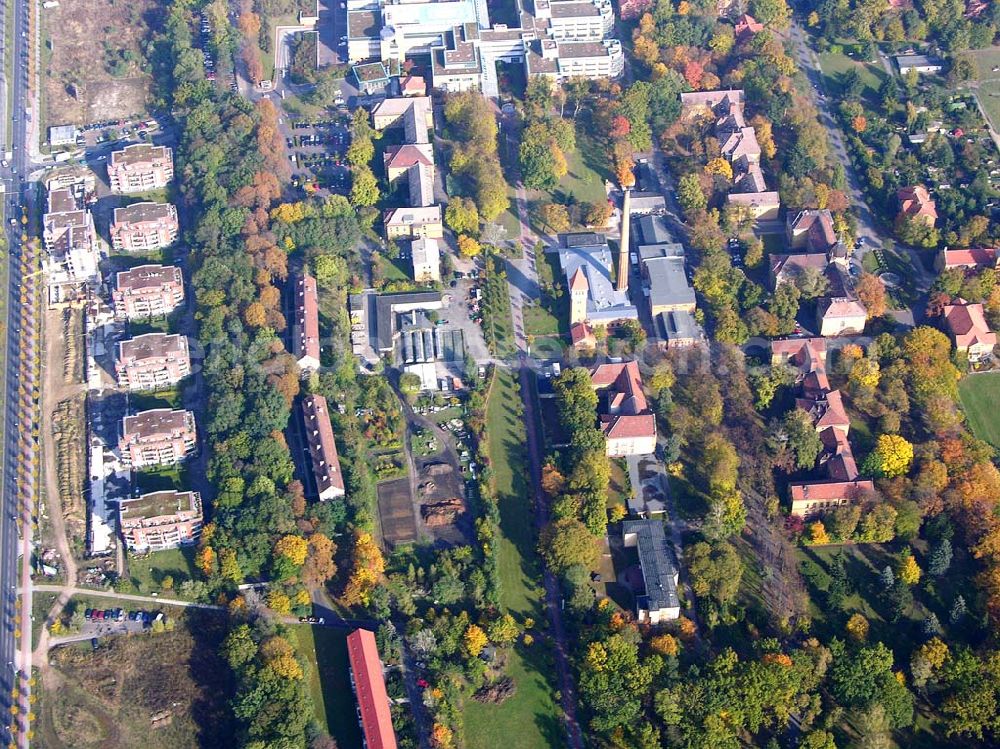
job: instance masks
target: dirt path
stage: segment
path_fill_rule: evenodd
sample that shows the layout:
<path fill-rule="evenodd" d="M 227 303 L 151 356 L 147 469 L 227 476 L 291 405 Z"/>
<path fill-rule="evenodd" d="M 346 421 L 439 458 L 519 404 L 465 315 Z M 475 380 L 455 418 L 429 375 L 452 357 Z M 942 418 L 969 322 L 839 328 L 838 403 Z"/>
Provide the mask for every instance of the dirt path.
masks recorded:
<path fill-rule="evenodd" d="M 66 591 L 72 589 L 77 579 L 77 565 L 70 548 L 59 487 L 57 451 L 51 430 L 51 418 L 60 402 L 84 391 L 83 383 L 67 382 L 64 372 L 64 357 L 66 353 L 66 339 L 63 329 L 63 313 L 57 310 L 47 310 L 44 316 L 45 323 L 44 332 L 46 365 L 41 407 L 43 416 L 43 427 L 40 431 L 42 449 L 46 506 L 54 543 L 63 564 L 66 586 L 55 586 L 59 594 L 45 618 L 47 624 L 60 615 L 72 594 Z M 49 635 L 47 626 L 43 624 L 37 646 L 33 652 L 32 663 L 39 668 L 44 688 L 51 688 L 47 656 Z M 77 348 L 77 356 L 85 357 L 85 348 L 82 333 Z M 45 590 L 49 586 L 33 585 L 34 590 Z"/>

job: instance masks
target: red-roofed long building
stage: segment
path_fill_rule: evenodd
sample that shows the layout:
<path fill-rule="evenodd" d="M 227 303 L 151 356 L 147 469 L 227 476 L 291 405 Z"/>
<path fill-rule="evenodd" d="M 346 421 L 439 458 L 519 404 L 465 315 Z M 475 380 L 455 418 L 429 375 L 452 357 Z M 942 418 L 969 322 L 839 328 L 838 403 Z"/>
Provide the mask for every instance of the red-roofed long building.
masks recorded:
<path fill-rule="evenodd" d="M 324 501 L 344 496 L 345 487 L 326 399 L 318 395 L 310 395 L 303 399 L 302 407 L 307 441 L 319 500 Z"/>
<path fill-rule="evenodd" d="M 374 634 L 368 630 L 358 629 L 347 636 L 347 643 L 352 685 L 358 705 L 359 721 L 362 728 L 365 749 L 396 749 L 397 744 L 391 719 L 390 704 L 384 681 L 382 666 Z"/>
<path fill-rule="evenodd" d="M 998 250 L 994 248 L 973 248 L 969 249 L 944 249 L 940 251 L 935 261 L 935 267 L 938 272 L 955 268 L 971 269 L 988 267 L 993 269 L 998 263 Z"/>
<path fill-rule="evenodd" d="M 624 363 L 598 365 L 591 373 L 591 383 L 603 401 L 600 405 L 600 427 L 607 439 L 606 453 L 610 457 L 649 454 L 655 452 L 656 438 L 655 417 L 649 409 L 642 387 L 641 377 L 637 361 Z"/>
<path fill-rule="evenodd" d="M 298 277 L 295 282 L 294 293 L 294 317 L 292 337 L 293 354 L 296 358 L 301 369 L 305 372 L 318 370 L 320 366 L 320 351 L 317 284 L 315 278 L 307 274 Z"/>

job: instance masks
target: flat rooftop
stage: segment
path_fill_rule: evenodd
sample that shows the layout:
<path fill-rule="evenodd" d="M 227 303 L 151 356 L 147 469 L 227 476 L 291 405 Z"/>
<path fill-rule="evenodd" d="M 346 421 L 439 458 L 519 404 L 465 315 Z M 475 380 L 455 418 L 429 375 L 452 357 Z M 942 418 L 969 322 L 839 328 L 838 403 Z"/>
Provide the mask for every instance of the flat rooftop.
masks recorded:
<path fill-rule="evenodd" d="M 348 26 L 348 30 L 347 34 L 349 38 L 374 38 L 378 37 L 381 27 L 381 16 L 377 10 L 363 9 L 365 10 L 352 10 L 347 12 Z"/>
<path fill-rule="evenodd" d="M 176 218 L 176 210 L 171 203 L 140 202 L 123 207 L 114 209 L 114 224 L 131 224 L 147 222 L 157 222 L 165 219 Z"/>
<path fill-rule="evenodd" d="M 146 143 L 140 144 L 133 144 L 119 151 L 112 152 L 110 159 L 110 163 L 114 166 L 123 165 L 127 166 L 140 163 L 145 163 L 166 158 L 168 155 L 169 149 L 165 147 Z"/>
<path fill-rule="evenodd" d="M 180 270 L 174 266 L 152 265 L 142 265 L 118 273 L 116 279 L 118 289 L 133 290 L 158 287 L 171 282 L 181 283 Z"/>
<path fill-rule="evenodd" d="M 649 299 L 652 306 L 666 305 L 695 305 L 695 293 L 687 281 L 684 264 L 684 256 L 657 257 L 649 258 L 644 261 L 649 278 L 650 290 L 650 295 Z"/>
<path fill-rule="evenodd" d="M 560 41 L 558 44 L 559 57 L 564 59 L 598 57 L 606 57 L 610 55 L 608 46 L 601 41 Z"/>
<path fill-rule="evenodd" d="M 183 336 L 160 333 L 149 333 L 118 342 L 120 358 L 142 360 L 153 358 L 158 358 L 183 353 L 186 349 L 186 341 Z"/>
<path fill-rule="evenodd" d="M 119 502 L 122 519 L 150 519 L 158 517 L 171 516 L 184 512 L 200 512 L 200 498 L 197 492 L 158 491 L 146 494 L 134 499 L 124 499 Z"/>
<path fill-rule="evenodd" d="M 550 6 L 552 18 L 562 18 L 585 17 L 600 16 L 600 9 L 593 2 L 571 2 L 564 1 L 560 2 L 553 2 Z"/>

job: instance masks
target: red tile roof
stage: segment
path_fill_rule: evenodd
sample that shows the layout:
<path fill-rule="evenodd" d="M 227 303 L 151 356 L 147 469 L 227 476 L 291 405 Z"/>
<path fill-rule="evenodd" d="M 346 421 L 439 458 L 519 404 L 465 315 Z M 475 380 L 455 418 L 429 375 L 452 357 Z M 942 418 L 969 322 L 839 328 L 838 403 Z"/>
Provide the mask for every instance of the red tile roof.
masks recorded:
<path fill-rule="evenodd" d="M 655 419 L 654 414 L 631 415 L 627 414 L 621 415 L 601 415 L 601 429 L 608 439 L 634 438 L 655 436 L 656 432 Z"/>
<path fill-rule="evenodd" d="M 857 480 L 853 481 L 836 481 L 803 483 L 790 485 L 791 497 L 793 502 L 814 500 L 819 501 L 846 499 L 856 499 L 862 492 L 874 490 L 873 482 L 869 480 Z"/>
<path fill-rule="evenodd" d="M 994 248 L 973 248 L 967 249 L 942 250 L 943 268 L 948 269 L 957 267 L 968 268 L 980 266 L 996 266 L 998 250 Z"/>
<path fill-rule="evenodd" d="M 764 25 L 748 14 L 743 14 L 737 21 L 735 25 L 735 33 L 738 38 L 748 35 L 752 36 L 764 30 Z"/>
<path fill-rule="evenodd" d="M 411 144 L 387 147 L 384 158 L 386 168 L 409 168 L 416 165 L 433 166 L 433 160 L 429 159 L 419 146 Z"/>
<path fill-rule="evenodd" d="M 391 719 L 389 700 L 384 681 L 381 663 L 374 634 L 368 630 L 358 629 L 347 636 L 347 645 L 349 658 L 365 741 L 368 749 L 396 749 L 397 745 Z"/>
<path fill-rule="evenodd" d="M 594 347 L 596 344 L 596 338 L 589 326 L 582 322 L 579 322 L 572 325 L 570 329 L 570 333 L 573 346 L 578 347 Z"/>
<path fill-rule="evenodd" d="M 928 218 L 936 221 L 938 217 L 936 210 L 936 205 L 925 188 L 921 184 L 910 187 L 906 187 L 897 191 L 897 198 L 900 204 L 900 213 L 907 216 Z"/>
<path fill-rule="evenodd" d="M 315 278 L 308 275 L 303 275 L 297 279 L 295 289 L 295 309 L 293 335 L 293 355 L 300 361 L 307 357 L 313 359 L 318 363 L 320 359 L 319 326 L 317 286 Z"/>
<path fill-rule="evenodd" d="M 569 287 L 571 291 L 581 290 L 585 291 L 589 289 L 589 283 L 584 272 L 583 272 L 582 268 L 578 268 L 570 279 Z"/>
<path fill-rule="evenodd" d="M 977 344 L 993 346 L 997 345 L 997 336 L 989 328 L 984 316 L 984 309 L 982 304 L 959 303 L 943 307 L 945 320 L 955 340 L 956 348 L 965 349 Z"/>
<path fill-rule="evenodd" d="M 332 428 L 326 399 L 319 395 L 308 395 L 302 402 L 304 421 L 309 451 L 312 461 L 313 472 L 321 500 L 344 495 L 345 487 L 335 440 Z"/>
<path fill-rule="evenodd" d="M 637 361 L 631 361 L 624 363 L 601 364 L 591 372 L 592 385 L 597 389 L 614 388 L 615 392 L 626 396 L 621 403 L 623 411 L 630 414 L 638 414 L 647 410 L 648 406 L 642 387 L 642 382 Z"/>

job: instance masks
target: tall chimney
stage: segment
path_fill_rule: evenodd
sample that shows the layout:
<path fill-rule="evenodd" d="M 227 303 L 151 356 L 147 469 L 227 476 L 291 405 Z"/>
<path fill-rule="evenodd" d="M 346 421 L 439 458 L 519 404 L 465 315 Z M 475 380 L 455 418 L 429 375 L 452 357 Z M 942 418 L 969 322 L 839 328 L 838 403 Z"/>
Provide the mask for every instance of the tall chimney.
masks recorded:
<path fill-rule="evenodd" d="M 620 227 L 620 245 L 616 287 L 617 291 L 627 292 L 628 288 L 629 272 L 629 242 L 630 220 L 630 202 L 631 190 L 627 186 L 624 190 L 623 204 Z"/>

